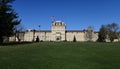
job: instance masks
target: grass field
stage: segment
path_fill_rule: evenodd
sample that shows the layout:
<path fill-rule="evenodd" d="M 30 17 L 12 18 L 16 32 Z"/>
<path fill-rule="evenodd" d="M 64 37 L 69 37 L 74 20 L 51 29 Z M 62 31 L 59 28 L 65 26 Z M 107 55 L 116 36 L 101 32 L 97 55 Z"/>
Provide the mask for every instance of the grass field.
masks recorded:
<path fill-rule="evenodd" d="M 41 43 L 23 44 L 10 45 L 4 46 L 0 46 L 0 69 L 120 69 L 120 43 L 99 43 L 75 42 L 41 42 Z"/>

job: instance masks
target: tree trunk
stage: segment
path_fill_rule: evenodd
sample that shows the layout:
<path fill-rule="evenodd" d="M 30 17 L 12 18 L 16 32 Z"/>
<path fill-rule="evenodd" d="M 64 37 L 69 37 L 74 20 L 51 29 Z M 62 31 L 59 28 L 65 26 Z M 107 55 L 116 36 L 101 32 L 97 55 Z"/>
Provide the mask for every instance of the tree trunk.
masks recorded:
<path fill-rule="evenodd" d="M 110 41 L 113 42 L 115 40 L 112 38 L 110 38 Z"/>
<path fill-rule="evenodd" d="M 0 38 L 0 44 L 4 43 L 3 42 L 3 38 L 1 36 Z"/>

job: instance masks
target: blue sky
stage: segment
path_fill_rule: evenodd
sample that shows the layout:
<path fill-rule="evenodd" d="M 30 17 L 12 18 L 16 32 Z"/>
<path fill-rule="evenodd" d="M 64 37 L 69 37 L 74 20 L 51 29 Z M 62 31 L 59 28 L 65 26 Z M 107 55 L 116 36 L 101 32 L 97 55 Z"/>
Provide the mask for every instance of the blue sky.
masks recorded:
<path fill-rule="evenodd" d="M 120 22 L 120 0 L 17 0 L 13 3 L 13 7 L 18 14 L 20 19 L 22 20 L 21 24 L 27 29 L 39 29 L 38 25 L 41 25 L 41 30 L 51 30 L 51 16 L 54 16 L 55 18 L 55 20 L 60 20 L 66 23 L 67 27 L 66 29 L 69 30 L 81 30 L 85 29 L 89 26 L 93 26 L 95 31 L 98 31 L 102 24 L 106 24 L 110 23 L 115 22 L 119 24 Z"/>

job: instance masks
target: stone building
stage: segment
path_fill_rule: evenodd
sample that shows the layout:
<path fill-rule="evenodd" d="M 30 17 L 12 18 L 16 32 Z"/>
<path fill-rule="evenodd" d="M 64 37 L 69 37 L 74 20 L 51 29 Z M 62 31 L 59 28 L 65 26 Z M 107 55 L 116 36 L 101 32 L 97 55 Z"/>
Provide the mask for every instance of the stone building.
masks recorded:
<path fill-rule="evenodd" d="M 22 35 L 21 37 L 21 41 L 35 41 L 38 36 L 40 40 L 41 41 L 73 41 L 74 37 L 76 38 L 76 41 L 88 41 L 89 39 L 90 38 L 86 37 L 87 31 L 85 30 L 66 30 L 66 24 L 64 22 L 60 21 L 55 21 L 57 22 L 53 22 L 51 26 L 51 30 L 39 30 L 41 31 L 33 30 L 28 30 L 25 32 L 24 33 L 23 37 Z M 92 41 L 96 41 L 98 38 L 98 33 L 93 31 L 92 32 L 92 36 L 91 34 L 92 40 Z M 11 42 L 12 40 L 11 39 L 14 39 L 14 37 L 10 37 L 10 40 Z"/>

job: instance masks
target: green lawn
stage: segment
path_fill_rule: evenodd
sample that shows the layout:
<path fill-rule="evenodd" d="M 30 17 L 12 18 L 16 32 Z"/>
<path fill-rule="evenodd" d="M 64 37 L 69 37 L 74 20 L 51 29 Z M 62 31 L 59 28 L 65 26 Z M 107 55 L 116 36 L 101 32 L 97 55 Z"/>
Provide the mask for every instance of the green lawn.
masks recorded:
<path fill-rule="evenodd" d="M 75 42 L 42 42 L 38 43 L 26 44 L 10 45 L 4 46 L 0 46 L 0 69 L 120 69 L 120 43 L 99 43 Z"/>

